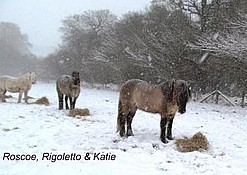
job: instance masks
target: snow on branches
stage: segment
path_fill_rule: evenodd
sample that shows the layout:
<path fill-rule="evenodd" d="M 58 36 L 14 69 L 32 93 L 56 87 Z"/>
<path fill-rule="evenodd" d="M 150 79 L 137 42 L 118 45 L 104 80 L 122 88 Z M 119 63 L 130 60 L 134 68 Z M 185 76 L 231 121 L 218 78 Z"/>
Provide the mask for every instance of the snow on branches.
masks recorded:
<path fill-rule="evenodd" d="M 198 39 L 196 43 L 191 43 L 188 45 L 191 49 L 195 50 L 199 50 L 207 53 L 208 51 L 211 55 L 220 56 L 226 56 L 238 59 L 243 61 L 247 61 L 247 31 L 247 15 L 240 14 L 238 18 L 233 21 L 229 21 L 229 26 L 225 31 L 219 32 L 217 37 L 213 36 L 213 37 L 206 35 L 208 36 L 203 36 Z"/>

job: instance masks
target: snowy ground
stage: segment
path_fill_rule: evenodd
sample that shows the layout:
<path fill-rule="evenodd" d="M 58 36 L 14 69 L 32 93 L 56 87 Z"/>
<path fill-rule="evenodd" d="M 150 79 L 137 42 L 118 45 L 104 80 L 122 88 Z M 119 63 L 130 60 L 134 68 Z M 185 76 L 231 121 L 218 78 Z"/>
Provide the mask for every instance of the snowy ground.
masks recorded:
<path fill-rule="evenodd" d="M 174 120 L 173 131 L 174 138 L 179 138 L 185 136 L 190 137 L 200 131 L 208 138 L 210 145 L 210 150 L 202 153 L 198 152 L 184 153 L 177 152 L 174 141 L 171 141 L 167 144 L 163 144 L 159 139 L 159 115 L 150 114 L 139 111 L 136 115 L 133 122 L 133 131 L 135 135 L 126 139 L 120 138 L 116 132 L 116 125 L 118 93 L 111 91 L 83 88 L 76 106 L 82 108 L 88 107 L 92 115 L 83 119 L 72 118 L 67 116 L 68 111 L 64 110 L 60 111 L 57 110 L 57 98 L 55 88 L 55 84 L 38 83 L 33 86 L 29 95 L 33 97 L 39 98 L 46 95 L 51 103 L 51 106 L 28 105 L 23 102 L 17 105 L 17 94 L 11 94 L 16 98 L 8 99 L 7 103 L 0 102 L 0 175 L 26 174 L 49 175 L 54 174 L 65 175 L 90 174 L 94 175 L 101 174 L 136 174 L 140 175 L 177 174 L 247 174 L 247 113 L 246 108 L 221 106 L 219 105 L 189 102 L 186 114 L 181 115 L 177 114 Z M 43 153 L 50 153 L 54 155 L 74 153 L 82 157 L 80 160 L 58 160 L 54 162 L 51 160 L 42 160 Z M 36 155 L 35 161 L 30 161 L 3 160 L 5 153 L 15 154 Z M 93 160 L 95 153 L 106 154 L 116 156 L 114 160 Z M 91 160 L 84 160 L 88 152 Z"/>

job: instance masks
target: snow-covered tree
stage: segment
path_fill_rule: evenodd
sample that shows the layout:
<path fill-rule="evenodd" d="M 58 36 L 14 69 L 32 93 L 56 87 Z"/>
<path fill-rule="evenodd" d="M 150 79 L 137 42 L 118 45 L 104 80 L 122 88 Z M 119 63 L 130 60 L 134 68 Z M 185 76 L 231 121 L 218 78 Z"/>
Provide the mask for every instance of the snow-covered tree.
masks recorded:
<path fill-rule="evenodd" d="M 115 26 L 115 28 L 112 37 L 108 37 L 108 41 L 103 44 L 104 46 L 101 51 L 102 55 L 101 56 L 109 60 L 109 62 L 114 62 L 126 79 L 133 78 L 140 78 L 155 81 L 159 81 L 177 77 L 182 78 L 186 77 L 183 71 L 180 67 L 184 68 L 193 64 L 193 58 L 189 57 L 186 48 L 186 41 L 192 41 L 196 30 L 192 30 L 193 26 L 187 16 L 183 14 L 181 10 L 172 11 L 167 9 L 165 5 L 160 5 L 154 4 L 146 12 L 138 12 L 126 14 Z"/>
<path fill-rule="evenodd" d="M 1 61 L 0 68 L 0 74 L 18 75 L 25 72 L 26 71 L 31 71 L 31 65 L 33 66 L 34 62 L 33 64 L 27 64 L 27 61 L 34 61 L 36 58 L 30 51 L 31 44 L 29 43 L 27 35 L 22 33 L 20 28 L 15 24 L 6 22 L 0 22 L 0 63 Z"/>
<path fill-rule="evenodd" d="M 225 56 L 241 60 L 247 62 L 247 30 L 247 14 L 241 14 L 234 20 L 230 21 L 226 30 L 217 33 L 213 36 L 209 36 L 207 35 L 199 38 L 197 42 L 194 44 L 189 44 L 192 49 L 200 50 L 204 52 L 209 52 L 211 55 L 220 56 L 218 57 Z"/>

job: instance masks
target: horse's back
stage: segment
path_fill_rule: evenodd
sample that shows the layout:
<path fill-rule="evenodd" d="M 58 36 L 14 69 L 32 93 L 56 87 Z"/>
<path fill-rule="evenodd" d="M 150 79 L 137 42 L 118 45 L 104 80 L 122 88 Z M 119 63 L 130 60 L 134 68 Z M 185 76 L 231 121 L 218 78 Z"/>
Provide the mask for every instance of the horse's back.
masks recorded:
<path fill-rule="evenodd" d="M 57 83 L 62 84 L 68 84 L 71 78 L 71 76 L 67 75 L 63 75 L 61 76 L 57 79 Z"/>
<path fill-rule="evenodd" d="M 145 81 L 136 79 L 132 79 L 127 81 L 121 86 L 120 91 L 120 98 L 128 98 L 132 97 L 132 96 L 134 92 L 137 87 L 137 86 L 141 86 L 141 85 L 146 83 Z"/>
<path fill-rule="evenodd" d="M 15 81 L 18 79 L 15 77 L 13 77 L 6 75 L 2 76 L 0 76 L 0 81 L 2 82 L 11 81 Z"/>
<path fill-rule="evenodd" d="M 19 87 L 18 79 L 17 78 L 5 75 L 6 76 L 1 76 L 0 79 L 0 89 L 9 91 L 10 92 L 18 92 L 20 88 Z"/>
<path fill-rule="evenodd" d="M 124 106 L 133 107 L 146 111 L 155 113 L 160 111 L 162 105 L 163 99 L 163 95 L 161 90 L 159 86 L 153 85 L 149 83 L 142 80 L 134 79 L 132 79 L 123 84 L 120 90 L 120 100 L 121 102 Z"/>

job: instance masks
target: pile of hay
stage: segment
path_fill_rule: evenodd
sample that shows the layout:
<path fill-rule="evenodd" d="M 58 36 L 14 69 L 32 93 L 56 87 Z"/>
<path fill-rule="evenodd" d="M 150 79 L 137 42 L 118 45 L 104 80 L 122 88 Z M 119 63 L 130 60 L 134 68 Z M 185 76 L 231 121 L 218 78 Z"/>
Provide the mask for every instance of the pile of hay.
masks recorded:
<path fill-rule="evenodd" d="M 82 116 L 89 116 L 90 114 L 89 110 L 86 108 L 82 109 L 78 108 L 73 108 L 75 109 L 71 109 L 69 112 L 69 116 L 71 117 Z"/>
<path fill-rule="evenodd" d="M 209 146 L 209 144 L 207 139 L 201 132 L 197 132 L 192 138 L 187 138 L 177 139 L 175 142 L 176 146 L 178 151 L 183 152 L 201 151 L 203 151 L 208 150 Z"/>
<path fill-rule="evenodd" d="M 50 105 L 49 101 L 47 97 L 43 97 L 39 99 L 34 102 L 30 103 L 32 104 L 36 104 L 49 106 Z"/>

